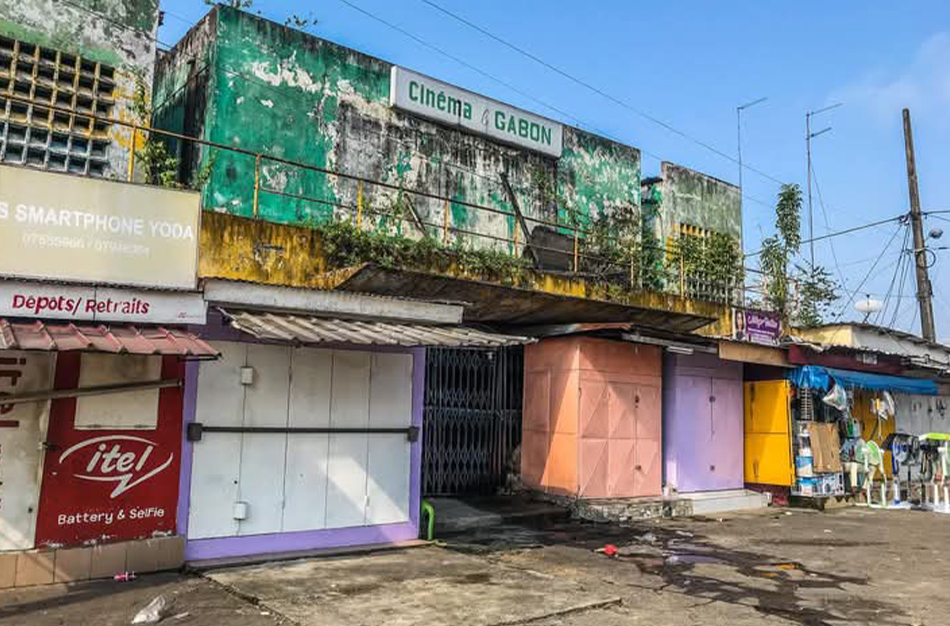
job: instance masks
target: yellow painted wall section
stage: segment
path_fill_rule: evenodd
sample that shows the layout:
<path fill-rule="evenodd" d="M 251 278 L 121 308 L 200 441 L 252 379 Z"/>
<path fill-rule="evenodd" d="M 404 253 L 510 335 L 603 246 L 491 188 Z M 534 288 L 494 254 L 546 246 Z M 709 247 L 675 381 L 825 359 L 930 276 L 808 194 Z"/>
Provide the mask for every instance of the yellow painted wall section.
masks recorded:
<path fill-rule="evenodd" d="M 853 393 L 854 400 L 852 411 L 852 417 L 861 423 L 863 440 L 876 442 L 883 449 L 883 443 L 887 436 L 895 431 L 895 416 L 887 420 L 880 419 L 871 411 L 872 401 L 878 394 L 872 391 L 860 389 L 855 389 Z M 892 475 L 891 452 L 884 452 L 884 470 L 888 477 Z"/>
<path fill-rule="evenodd" d="M 329 268 L 324 258 L 320 232 L 313 229 L 236 216 L 228 214 L 205 211 L 202 216 L 200 247 L 199 277 L 227 279 L 305 288 L 333 289 L 360 268 Z M 688 300 L 672 294 L 648 292 L 624 292 L 600 284 L 538 272 L 526 272 L 519 287 L 557 295 L 608 301 L 649 309 L 706 316 L 718 320 L 697 332 L 709 336 L 721 336 L 729 333 L 731 319 L 731 308 L 713 303 Z M 478 279 L 450 268 L 442 274 L 461 278 Z"/>
<path fill-rule="evenodd" d="M 202 215 L 199 266 L 199 277 L 249 281 L 274 285 L 315 288 L 329 288 L 320 240 L 314 230 L 205 211 Z"/>
<path fill-rule="evenodd" d="M 815 328 L 796 328 L 792 329 L 792 334 L 807 341 L 822 345 L 850 346 L 854 346 L 853 330 L 849 324 L 838 324 L 825 327 Z"/>

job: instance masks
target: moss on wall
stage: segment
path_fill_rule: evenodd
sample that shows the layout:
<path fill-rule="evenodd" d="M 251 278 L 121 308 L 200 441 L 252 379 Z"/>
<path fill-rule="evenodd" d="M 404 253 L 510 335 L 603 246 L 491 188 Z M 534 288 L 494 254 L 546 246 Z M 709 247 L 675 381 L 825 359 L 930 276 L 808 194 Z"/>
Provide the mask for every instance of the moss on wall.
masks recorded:
<path fill-rule="evenodd" d="M 158 24 L 158 0 L 75 0 L 75 6 L 52 0 L 0 0 L 0 34 L 43 46 L 47 46 L 80 55 L 95 61 L 126 69 L 133 68 L 140 69 L 150 76 L 155 53 L 154 39 Z"/>
<path fill-rule="evenodd" d="M 364 186 L 363 226 L 416 237 L 422 235 L 407 217 L 413 211 L 429 233 L 440 233 L 447 213 L 450 227 L 478 234 L 453 234 L 471 245 L 513 251 L 513 245 L 497 240 L 514 238 L 511 202 L 499 177 L 506 171 L 520 207 L 527 216 L 554 223 L 567 223 L 567 212 L 576 211 L 583 217 L 619 204 L 639 205 L 639 151 L 570 127 L 565 129 L 563 158 L 556 160 L 441 126 L 393 109 L 388 105 L 391 64 L 286 27 L 225 7 L 217 7 L 209 17 L 185 40 L 204 39 L 202 54 L 212 66 L 201 127 L 207 139 L 266 154 L 388 183 L 398 189 Z M 258 216 L 271 221 L 294 224 L 317 224 L 329 219 L 354 219 L 359 189 L 354 181 L 264 159 L 262 163 Z M 254 157 L 223 153 L 219 155 L 205 198 L 205 208 L 246 216 L 254 215 Z M 185 45 L 158 64 L 156 100 L 181 89 L 188 73 L 182 69 Z M 161 124 L 184 126 L 183 116 L 170 111 L 163 114 Z M 448 202 L 412 194 L 414 190 L 449 198 Z M 543 189 L 540 179 L 553 181 L 554 189 Z M 467 204 L 485 205 L 497 212 L 475 209 Z M 184 100 L 172 106 L 186 107 Z"/>
<path fill-rule="evenodd" d="M 658 236 L 661 241 L 676 235 L 675 224 L 684 224 L 730 236 L 741 242 L 742 234 L 742 221 L 739 189 L 733 185 L 696 171 L 672 163 L 664 162 L 662 166 L 661 198 L 658 213 Z"/>

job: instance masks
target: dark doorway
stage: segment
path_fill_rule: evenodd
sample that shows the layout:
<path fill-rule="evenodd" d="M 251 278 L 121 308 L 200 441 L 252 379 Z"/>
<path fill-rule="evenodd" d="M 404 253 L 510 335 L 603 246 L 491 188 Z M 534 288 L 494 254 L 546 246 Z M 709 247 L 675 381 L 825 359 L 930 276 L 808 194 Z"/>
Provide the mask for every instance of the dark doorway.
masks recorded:
<path fill-rule="evenodd" d="M 514 451 L 521 443 L 521 431 L 523 378 L 523 346 L 492 349 L 456 348 L 437 348 L 427 350 L 423 459 L 423 494 L 431 496 L 492 494 L 504 485 Z"/>

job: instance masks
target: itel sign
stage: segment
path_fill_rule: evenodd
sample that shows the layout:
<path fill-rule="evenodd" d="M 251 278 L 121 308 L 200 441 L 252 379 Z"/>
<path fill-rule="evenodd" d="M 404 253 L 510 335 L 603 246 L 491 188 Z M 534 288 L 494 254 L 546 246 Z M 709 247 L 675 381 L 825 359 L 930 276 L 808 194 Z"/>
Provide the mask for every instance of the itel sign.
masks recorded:
<path fill-rule="evenodd" d="M 60 465 L 75 454 L 79 461 L 82 473 L 73 474 L 75 478 L 91 481 L 115 483 L 115 487 L 110 494 L 110 498 L 114 498 L 156 475 L 170 466 L 175 455 L 171 452 L 164 461 L 151 457 L 157 446 L 155 442 L 141 437 L 126 435 L 113 435 L 91 438 L 76 444 L 67 449 L 59 458 Z M 83 465 L 87 456 L 90 460 Z"/>
<path fill-rule="evenodd" d="M 175 530 L 180 467 L 182 388 L 170 387 L 158 391 L 158 414 L 154 429 L 128 429 L 89 430 L 75 428 L 77 398 L 56 399 L 51 402 L 47 447 L 36 527 L 36 547 L 81 545 L 90 542 L 125 540 L 173 534 Z M 60 390 L 78 387 L 81 361 L 78 354 L 59 353 L 55 384 Z M 173 357 L 163 357 L 161 379 L 181 378 L 184 366 Z"/>

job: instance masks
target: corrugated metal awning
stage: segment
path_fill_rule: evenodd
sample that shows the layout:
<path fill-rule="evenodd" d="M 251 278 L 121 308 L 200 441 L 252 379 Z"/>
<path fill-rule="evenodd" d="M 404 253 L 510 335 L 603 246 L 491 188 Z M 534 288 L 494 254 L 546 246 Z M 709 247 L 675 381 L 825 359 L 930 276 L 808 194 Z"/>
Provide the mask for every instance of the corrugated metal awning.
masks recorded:
<path fill-rule="evenodd" d="M 126 354 L 186 356 L 219 356 L 216 350 L 193 334 L 178 330 L 171 330 L 159 327 L 141 327 L 129 325 L 117 326 L 96 325 L 92 326 L 78 326 L 72 323 L 18 322 L 0 318 L 0 350 L 55 351 L 84 351 Z"/>
<path fill-rule="evenodd" d="M 278 313 L 258 311 L 221 309 L 237 329 L 262 339 L 279 340 L 308 344 L 331 343 L 349 343 L 365 345 L 394 345 L 411 347 L 432 346 L 461 346 L 492 347 L 533 343 L 534 339 L 526 337 L 487 332 L 468 327 L 431 325 L 375 321 L 346 320 L 335 318 L 322 318 L 304 314 Z"/>

